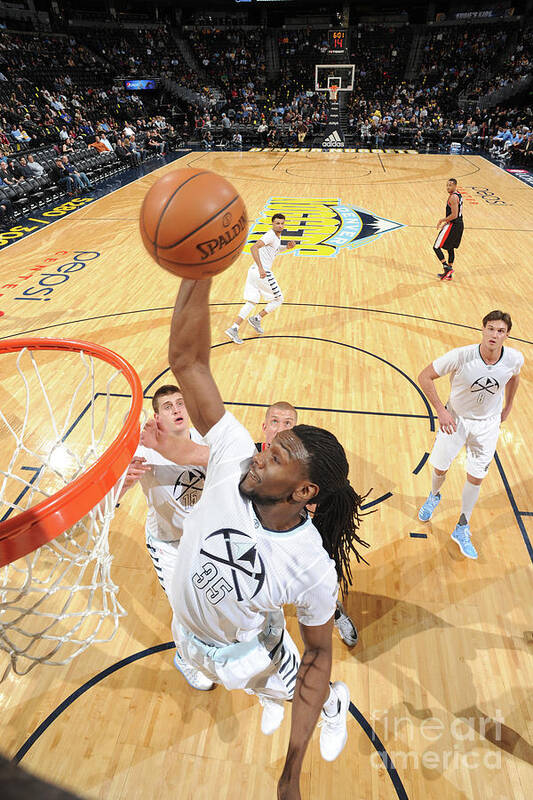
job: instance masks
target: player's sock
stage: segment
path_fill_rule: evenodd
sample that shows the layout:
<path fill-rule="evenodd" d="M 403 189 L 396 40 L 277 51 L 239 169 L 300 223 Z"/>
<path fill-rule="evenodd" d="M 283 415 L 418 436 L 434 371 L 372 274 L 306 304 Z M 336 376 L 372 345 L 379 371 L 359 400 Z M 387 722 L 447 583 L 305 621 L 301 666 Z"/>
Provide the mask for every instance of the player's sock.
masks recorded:
<path fill-rule="evenodd" d="M 480 489 L 480 485 L 473 484 L 467 480 L 463 488 L 462 497 L 461 517 L 460 518 L 459 524 L 464 525 L 469 522 L 474 507 L 479 495 Z"/>
<path fill-rule="evenodd" d="M 446 477 L 446 473 L 442 475 L 438 475 L 433 468 L 432 475 L 432 483 L 431 490 L 433 495 L 437 495 L 440 489 L 445 481 Z"/>

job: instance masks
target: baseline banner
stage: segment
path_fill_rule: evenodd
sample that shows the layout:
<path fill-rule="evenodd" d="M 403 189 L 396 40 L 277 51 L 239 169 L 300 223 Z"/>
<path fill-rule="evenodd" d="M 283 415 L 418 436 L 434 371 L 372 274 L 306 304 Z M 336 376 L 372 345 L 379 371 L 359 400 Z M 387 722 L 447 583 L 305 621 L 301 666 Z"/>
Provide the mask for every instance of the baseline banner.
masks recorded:
<path fill-rule="evenodd" d="M 533 174 L 530 170 L 523 168 L 506 168 L 505 171 L 509 173 L 523 182 L 529 186 L 533 187 Z"/>
<path fill-rule="evenodd" d="M 326 129 L 325 136 L 322 142 L 322 148 L 344 148 L 344 136 L 342 131 L 338 125 L 332 126 L 331 125 Z"/>

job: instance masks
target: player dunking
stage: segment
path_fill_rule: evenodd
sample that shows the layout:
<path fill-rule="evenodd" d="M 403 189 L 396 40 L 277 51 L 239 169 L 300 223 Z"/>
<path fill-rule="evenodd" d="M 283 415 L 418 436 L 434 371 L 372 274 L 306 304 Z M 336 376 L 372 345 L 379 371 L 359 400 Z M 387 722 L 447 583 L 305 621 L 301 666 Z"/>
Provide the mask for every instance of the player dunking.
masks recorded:
<path fill-rule="evenodd" d="M 277 434 L 269 449 L 258 454 L 248 433 L 225 408 L 208 364 L 211 344 L 209 313 L 210 280 L 183 280 L 177 298 L 170 330 L 169 363 L 179 383 L 193 423 L 211 449 L 203 494 L 192 513 L 186 517 L 171 589 L 174 639 L 184 660 L 227 689 L 244 689 L 259 696 L 263 705 L 262 730 L 270 734 L 281 724 L 285 700 L 293 699 L 291 731 L 286 761 L 278 786 L 278 799 L 298 800 L 301 765 L 317 719 L 322 712 L 321 753 L 326 760 L 334 760 L 342 750 L 347 740 L 346 717 L 349 704 L 349 689 L 341 682 L 329 684 L 332 656 L 331 637 L 338 585 L 345 591 L 351 582 L 350 556 L 362 542 L 357 535 L 361 500 L 348 481 L 348 464 L 343 448 L 330 432 L 303 424 Z M 284 625 L 283 605 L 295 605 L 304 646 L 302 659 Z M 312 522 L 306 508 L 310 502 L 317 506 Z"/>
<path fill-rule="evenodd" d="M 278 401 L 267 408 L 262 428 L 264 435 L 264 441 L 254 443 L 258 452 L 262 452 L 270 447 L 277 433 L 283 430 L 290 430 L 297 424 L 298 416 L 297 410 L 289 403 L 285 401 Z M 357 630 L 352 620 L 346 612 L 341 602 L 338 599 L 334 616 L 334 625 L 337 629 L 344 643 L 349 647 L 353 647 L 357 644 L 358 638 Z M 308 508 L 309 512 L 314 512 L 314 507 L 312 503 Z"/>
<path fill-rule="evenodd" d="M 296 242 L 290 241 L 285 245 L 281 245 L 281 236 L 285 222 L 285 215 L 276 212 L 271 219 L 273 227 L 251 246 L 251 254 L 255 262 L 249 269 L 244 291 L 245 304 L 241 309 L 232 325 L 224 332 L 235 344 L 242 344 L 243 340 L 239 337 L 239 327 L 246 318 L 255 331 L 260 334 L 264 333 L 261 322 L 265 315 L 274 311 L 283 304 L 283 295 L 272 270 L 273 261 L 277 254 L 294 248 Z M 258 315 L 249 317 L 254 308 L 262 299 L 268 302 Z"/>
<path fill-rule="evenodd" d="M 447 181 L 448 198 L 446 208 L 446 217 L 439 219 L 437 226 L 440 230 L 433 247 L 435 253 L 443 267 L 443 272 L 437 275 L 442 280 L 451 280 L 454 271 L 453 266 L 455 258 L 455 249 L 459 248 L 464 228 L 462 209 L 463 203 L 462 195 L 457 191 L 457 181 L 454 177 Z M 442 249 L 448 251 L 448 261 L 444 256 Z"/>
<path fill-rule="evenodd" d="M 441 499 L 440 489 L 446 478 L 447 470 L 465 444 L 467 453 L 467 478 L 463 489 L 461 514 L 452 537 L 467 558 L 477 559 L 477 552 L 471 541 L 469 522 L 473 508 L 478 498 L 481 484 L 495 453 L 501 423 L 508 417 L 519 382 L 519 373 L 525 359 L 519 351 L 502 346 L 512 327 L 511 315 L 495 309 L 484 317 L 481 343 L 457 348 L 436 359 L 419 374 L 419 384 L 437 412 L 440 426 L 429 460 L 433 467 L 431 492 L 417 515 L 423 523 L 429 520 Z M 446 374 L 450 374 L 451 390 L 448 402 L 444 406 L 437 393 L 433 381 Z"/>

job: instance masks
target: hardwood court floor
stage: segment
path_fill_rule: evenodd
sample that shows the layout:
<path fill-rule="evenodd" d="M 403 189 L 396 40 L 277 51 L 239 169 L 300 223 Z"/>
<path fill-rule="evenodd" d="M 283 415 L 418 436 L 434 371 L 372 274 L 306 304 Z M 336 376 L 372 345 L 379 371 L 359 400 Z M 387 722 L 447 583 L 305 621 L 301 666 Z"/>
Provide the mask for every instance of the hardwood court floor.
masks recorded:
<path fill-rule="evenodd" d="M 533 439 L 529 417 L 532 357 L 529 267 L 533 221 L 531 189 L 480 157 L 378 153 L 277 152 L 188 154 L 179 162 L 214 170 L 229 178 L 245 198 L 251 222 L 266 208 L 284 207 L 301 251 L 279 256 L 274 268 L 287 302 L 265 322 L 266 336 L 258 339 L 250 327 L 242 348 L 227 342 L 223 332 L 240 306 L 249 256 L 243 254 L 232 268 L 214 281 L 212 300 L 213 368 L 226 403 L 258 438 L 265 405 L 286 398 L 300 409 L 300 420 L 330 428 L 346 446 L 353 485 L 376 502 L 362 527 L 370 565 L 354 567 L 355 584 L 345 604 L 360 628 L 360 644 L 350 652 L 334 634 L 334 676 L 348 682 L 354 707 L 346 750 L 333 765 L 321 761 L 315 732 L 304 766 L 302 798 L 315 800 L 334 796 L 352 800 L 526 798 L 533 776 L 532 649 L 523 633 L 532 629 Z M 190 690 L 172 665 L 170 649 L 133 660 L 94 685 L 66 708 L 25 754 L 21 764 L 90 798 L 218 798 L 272 800 L 289 734 L 289 711 L 279 732 L 267 740 L 260 732 L 260 709 L 250 696 L 220 689 L 204 694 Z M 25 334 L 89 339 L 117 350 L 135 365 L 148 396 L 165 379 L 169 315 L 179 283 L 146 258 L 138 232 L 138 212 L 144 193 L 159 175 L 175 166 L 164 167 L 8 248 L 1 255 L 2 337 Z M 471 521 L 480 560 L 465 560 L 449 538 L 459 512 L 465 465 L 462 457 L 452 466 L 435 520 L 423 526 L 416 513 L 429 489 L 429 467 L 422 462 L 434 439 L 428 408 L 415 384 L 419 369 L 450 348 L 479 341 L 480 318 L 495 307 L 511 312 L 514 325 L 509 343 L 526 355 L 518 394 Z M 128 614 L 113 642 L 92 648 L 68 667 L 39 667 L 23 679 L 10 676 L 0 688 L 4 750 L 12 757 L 41 723 L 71 693 L 116 662 L 170 640 L 170 612 L 143 546 L 144 500 L 137 487 L 121 502 L 111 536 L 115 579 Z M 440 284 L 432 245 L 446 200 L 445 181 L 454 176 L 464 196 L 465 231 L 452 283 Z M 22 292 L 82 250 L 93 254 L 84 267 L 46 293 L 24 300 Z M 46 272 L 27 272 L 47 258 L 57 258 Z M 289 614 L 289 629 L 297 637 L 295 618 Z M 370 213 L 350 216 L 349 205 Z M 442 397 L 448 388 L 445 379 L 437 385 Z"/>

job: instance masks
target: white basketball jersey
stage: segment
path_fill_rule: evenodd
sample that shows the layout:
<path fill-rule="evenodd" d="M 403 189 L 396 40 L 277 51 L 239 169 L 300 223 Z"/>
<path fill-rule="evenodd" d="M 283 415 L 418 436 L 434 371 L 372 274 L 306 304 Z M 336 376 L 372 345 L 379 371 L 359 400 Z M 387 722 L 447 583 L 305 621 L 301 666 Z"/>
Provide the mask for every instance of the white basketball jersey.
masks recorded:
<path fill-rule="evenodd" d="M 497 363 L 490 365 L 485 363 L 480 353 L 480 345 L 474 344 L 452 350 L 435 360 L 432 365 L 439 376 L 450 374 L 451 387 L 449 405 L 457 415 L 472 419 L 482 419 L 500 415 L 502 410 L 504 393 L 506 384 L 513 376 L 518 374 L 524 362 L 524 357 L 519 351 L 505 346 Z"/>
<path fill-rule="evenodd" d="M 271 271 L 275 257 L 281 245 L 281 240 L 272 229 L 261 237 L 259 241 L 264 242 L 264 247 L 260 248 L 258 252 L 262 266 L 265 271 Z"/>
<path fill-rule="evenodd" d="M 205 474 L 204 467 L 189 465 L 179 465 L 167 459 L 155 450 L 139 445 L 134 456 L 144 457 L 147 464 L 152 465 L 152 469 L 140 478 L 140 483 L 148 504 L 148 511 L 145 528 L 146 534 L 162 541 L 171 542 L 180 541 L 184 518 L 199 501 L 204 484 Z M 190 433 L 192 441 L 198 444 L 205 444 L 203 439 L 197 431 L 191 428 Z"/>
<path fill-rule="evenodd" d="M 240 494 L 239 483 L 249 466 L 255 447 L 250 434 L 227 412 L 205 437 L 210 453 L 204 490 L 200 501 L 184 521 L 184 529 L 170 595 L 176 621 L 206 643 L 220 646 L 242 641 L 249 641 L 265 628 L 267 615 L 279 610 L 286 604 L 295 604 L 300 623 L 311 626 L 320 625 L 328 621 L 335 611 L 338 588 L 335 566 L 323 547 L 320 535 L 309 518 L 289 531 L 271 531 L 263 528 L 254 511 L 252 502 Z"/>

